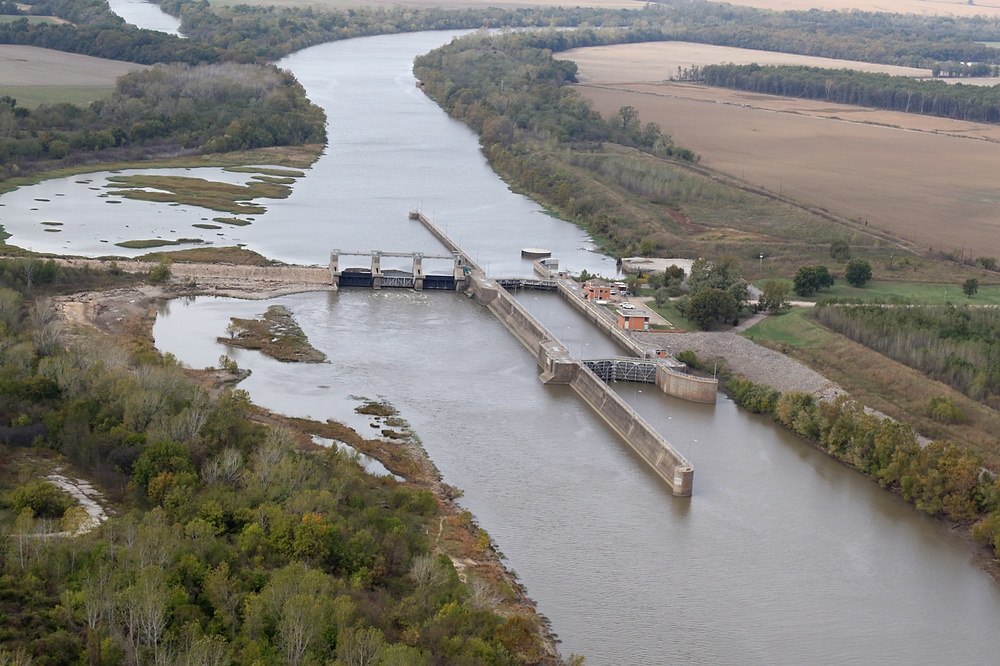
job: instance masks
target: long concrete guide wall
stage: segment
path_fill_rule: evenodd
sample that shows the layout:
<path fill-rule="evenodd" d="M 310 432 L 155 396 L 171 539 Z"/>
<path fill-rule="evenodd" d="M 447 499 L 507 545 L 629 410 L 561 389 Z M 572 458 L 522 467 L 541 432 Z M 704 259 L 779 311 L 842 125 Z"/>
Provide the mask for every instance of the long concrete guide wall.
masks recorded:
<path fill-rule="evenodd" d="M 479 303 L 488 307 L 533 354 L 542 370 L 541 379 L 548 383 L 564 383 L 569 385 L 671 486 L 674 496 L 691 496 L 693 488 L 693 466 L 609 387 L 577 359 L 572 359 L 563 345 L 552 335 L 503 288 L 477 271 L 471 276 L 470 293 Z"/>

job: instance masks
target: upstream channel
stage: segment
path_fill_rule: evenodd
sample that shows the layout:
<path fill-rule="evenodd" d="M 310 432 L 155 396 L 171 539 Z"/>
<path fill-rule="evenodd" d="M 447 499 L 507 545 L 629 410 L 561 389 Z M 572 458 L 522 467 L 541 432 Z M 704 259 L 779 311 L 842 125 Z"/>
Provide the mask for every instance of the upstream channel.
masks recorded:
<path fill-rule="evenodd" d="M 224 352 L 254 372 L 243 384 L 257 403 L 288 414 L 341 419 L 361 429 L 368 424 L 351 412 L 361 396 L 390 400 L 413 427 L 448 482 L 465 490 L 463 502 L 489 531 L 563 641 L 562 650 L 585 655 L 589 664 L 738 663 L 991 663 L 1000 650 L 1000 591 L 945 524 L 927 518 L 773 424 L 740 411 L 725 398 L 714 406 L 690 404 L 640 387 L 622 386 L 621 393 L 697 467 L 694 498 L 679 499 L 567 388 L 540 385 L 534 360 L 491 314 L 458 294 L 347 290 L 337 293 L 308 293 L 262 302 L 202 298 L 165 304 L 154 331 L 159 346 L 193 367 L 213 366 Z M 247 231 L 247 245 L 271 257 L 302 263 L 322 263 L 329 248 L 441 251 L 405 219 L 408 208 L 423 208 L 493 274 L 526 273 L 520 246 L 552 247 L 571 269 L 613 274 L 613 264 L 596 254 L 578 229 L 551 219 L 530 202 L 510 192 L 488 169 L 469 130 L 450 120 L 414 87 L 411 58 L 451 39 L 448 32 L 367 38 L 313 47 L 281 61 L 328 112 L 331 144 L 289 200 L 278 202 Z M 312 366 L 283 365 L 252 352 L 226 349 L 215 342 L 232 316 L 253 316 L 275 302 L 285 304 L 331 363 Z M 521 295 L 529 308 L 581 355 L 606 344 L 565 304 L 546 295 Z M 146 225 L 145 218 L 127 215 L 123 203 L 118 224 Z M 21 216 L 20 206 L 4 208 L 4 224 Z M 13 242 L 32 246 L 30 228 Z M 86 189 L 75 204 L 89 206 Z"/>

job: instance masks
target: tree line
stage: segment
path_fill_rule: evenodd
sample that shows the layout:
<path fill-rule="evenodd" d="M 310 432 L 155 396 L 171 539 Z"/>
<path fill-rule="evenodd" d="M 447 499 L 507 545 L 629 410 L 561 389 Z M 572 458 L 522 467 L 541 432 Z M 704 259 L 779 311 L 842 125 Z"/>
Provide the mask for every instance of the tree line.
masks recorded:
<path fill-rule="evenodd" d="M 63 19 L 69 23 L 29 23 L 26 19 L 0 23 L 0 44 L 27 45 L 85 55 L 145 64 L 184 62 L 189 64 L 217 62 L 225 57 L 222 50 L 199 41 L 182 39 L 159 31 L 141 29 L 128 24 L 111 11 L 108 4 L 99 0 L 45 0 L 27 4 L 29 14 L 52 15 Z"/>
<path fill-rule="evenodd" d="M 862 404 L 841 395 L 832 401 L 819 401 L 811 394 L 796 392 L 783 393 L 764 385 L 740 378 L 726 377 L 722 385 L 740 406 L 771 417 L 832 455 L 876 480 L 881 486 L 895 492 L 922 512 L 972 526 L 971 532 L 974 539 L 1000 553 L 1000 478 L 983 470 L 980 456 L 948 443 L 938 441 L 922 446 L 910 426 L 866 412 Z M 950 419 L 957 414 L 946 398 L 931 401 L 928 409 Z M 686 351 L 684 361 L 697 365 L 697 356 Z"/>
<path fill-rule="evenodd" d="M 641 242 L 640 233 L 609 213 L 605 199 L 585 184 L 581 177 L 566 165 L 576 156 L 599 150 L 607 143 L 623 149 L 641 151 L 657 157 L 693 161 L 698 157 L 689 150 L 675 145 L 656 123 L 642 123 L 635 109 L 627 106 L 605 119 L 569 84 L 576 80 L 576 63 L 554 59 L 550 50 L 536 45 L 547 38 L 534 31 L 493 36 L 482 34 L 470 35 L 415 59 L 414 71 L 428 95 L 454 117 L 462 120 L 479 134 L 485 155 L 504 180 L 534 195 L 570 219 L 590 228 L 616 253 Z"/>
<path fill-rule="evenodd" d="M 1000 322 L 1000 311 L 993 308 L 981 308 L 964 305 L 831 305 L 817 307 L 815 315 L 819 321 L 833 330 L 884 355 L 920 371 L 932 378 L 994 408 L 1000 407 L 1000 342 L 996 335 Z"/>
<path fill-rule="evenodd" d="M 182 151 L 211 153 L 274 146 L 325 143 L 325 113 L 307 100 L 304 90 L 293 76 L 272 66 L 230 63 L 198 65 L 161 65 L 120 77 L 113 95 L 83 108 L 67 104 L 46 105 L 29 111 L 8 96 L 0 100 L 0 179 L 79 162 L 133 159 L 154 154 L 175 154 Z"/>
<path fill-rule="evenodd" d="M 842 395 L 830 401 L 816 399 L 811 393 L 781 391 L 724 373 L 723 387 L 739 405 L 757 413 L 767 415 L 835 457 L 864 473 L 925 513 L 967 525 L 975 523 L 971 533 L 976 539 L 1000 552 L 1000 480 L 984 471 L 979 456 L 946 442 L 932 442 L 922 446 L 910 426 L 869 413 L 862 404 Z M 697 365 L 697 357 L 686 351 L 684 361 Z"/>
<path fill-rule="evenodd" d="M 658 41 L 681 41 L 876 63 L 928 68 L 961 63 L 1000 64 L 1000 50 L 982 43 L 997 41 L 1000 25 L 995 17 L 935 17 L 855 11 L 849 12 L 811 10 L 782 12 L 695 0 L 666 0 L 633 12 L 622 12 L 617 23 L 593 18 L 579 30 L 541 36 L 535 45 L 558 51 L 589 46 Z M 664 72 L 665 79 L 674 72 Z"/>
<path fill-rule="evenodd" d="M 995 86 L 949 84 L 941 80 L 920 80 L 909 77 L 842 69 L 837 70 L 800 66 L 772 66 L 723 64 L 691 68 L 689 75 L 692 80 L 699 80 L 709 85 L 754 92 L 800 98 L 820 99 L 825 101 L 978 122 L 1000 123 L 1000 93 Z"/>

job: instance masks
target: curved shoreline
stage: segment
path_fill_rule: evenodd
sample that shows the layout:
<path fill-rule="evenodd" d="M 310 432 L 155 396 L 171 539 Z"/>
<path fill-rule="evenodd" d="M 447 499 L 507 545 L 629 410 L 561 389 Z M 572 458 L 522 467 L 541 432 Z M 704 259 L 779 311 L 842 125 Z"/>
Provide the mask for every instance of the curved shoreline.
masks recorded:
<path fill-rule="evenodd" d="M 514 571 L 503 564 L 504 556 L 496 543 L 456 501 L 463 492 L 447 483 L 416 437 L 366 439 L 353 429 L 331 418 L 325 422 L 289 417 L 256 406 L 259 420 L 282 424 L 304 435 L 317 435 L 341 441 L 378 461 L 413 487 L 431 492 L 442 507 L 437 536 L 430 540 L 432 548 L 447 555 L 463 582 L 472 570 L 494 585 L 511 591 L 514 597 L 501 602 L 498 609 L 529 614 L 535 621 L 544 657 L 537 664 L 565 664 L 548 619 L 537 612 L 537 605 Z M 124 336 L 129 328 L 134 335 L 137 328 L 148 342 L 155 346 L 152 330 L 157 314 L 156 301 L 203 295 L 224 296 L 253 300 L 265 300 L 288 294 L 335 289 L 331 285 L 307 280 L 329 274 L 327 270 L 295 266 L 243 267 L 208 264 L 176 264 L 171 267 L 175 278 L 193 278 L 203 282 L 193 287 L 188 284 L 145 285 L 103 292 L 83 292 L 53 299 L 63 319 L 71 327 L 89 328 L 112 337 Z M 191 369 L 192 378 L 217 390 L 240 379 L 228 372 Z M 128 262 L 128 267 L 141 273 L 156 265 L 151 262 Z M 99 260 L 63 260 L 77 266 L 81 261 L 106 268 L 110 262 Z M 305 277 L 305 281 L 282 282 L 282 277 Z M 485 533 L 489 546 L 482 548 L 479 541 Z M 442 537 L 446 531 L 449 548 Z M 460 552 L 454 552 L 456 541 Z"/>

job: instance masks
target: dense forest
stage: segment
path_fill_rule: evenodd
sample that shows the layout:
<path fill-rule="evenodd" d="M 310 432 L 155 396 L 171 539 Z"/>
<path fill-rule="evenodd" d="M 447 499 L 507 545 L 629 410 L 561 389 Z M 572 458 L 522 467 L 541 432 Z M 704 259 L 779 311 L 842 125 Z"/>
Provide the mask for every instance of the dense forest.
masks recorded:
<path fill-rule="evenodd" d="M 942 80 L 919 80 L 909 77 L 842 69 L 833 70 L 814 67 L 742 65 L 725 64 L 690 68 L 684 78 L 704 82 L 709 85 L 761 93 L 811 99 L 977 122 L 1000 123 L 1000 90 L 995 86 L 949 84 Z"/>
<path fill-rule="evenodd" d="M 33 259 L 0 260 L 0 420 L 8 444 L 0 447 L 0 516 L 5 524 L 0 563 L 0 663 L 76 664 L 515 664 L 553 661 L 542 647 L 536 617 L 509 603 L 520 598 L 514 587 L 468 571 L 464 582 L 430 535 L 441 535 L 444 518 L 435 495 L 417 485 L 369 475 L 343 449 L 312 446 L 306 436 L 259 415 L 242 391 L 229 389 L 215 399 L 171 360 L 155 354 L 139 322 L 125 324 L 133 334 L 121 345 L 83 336 L 71 349 L 61 346 L 59 321 L 46 294 L 127 284 L 135 278 L 66 267 Z M 69 464 L 75 474 L 95 479 L 115 505 L 117 516 L 96 528 L 69 497 L 42 478 Z M 489 539 L 461 514 L 444 532 L 466 531 L 475 548 L 489 549 Z"/>

